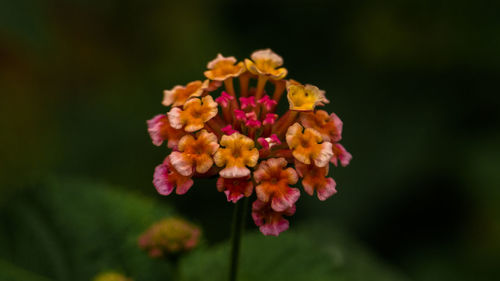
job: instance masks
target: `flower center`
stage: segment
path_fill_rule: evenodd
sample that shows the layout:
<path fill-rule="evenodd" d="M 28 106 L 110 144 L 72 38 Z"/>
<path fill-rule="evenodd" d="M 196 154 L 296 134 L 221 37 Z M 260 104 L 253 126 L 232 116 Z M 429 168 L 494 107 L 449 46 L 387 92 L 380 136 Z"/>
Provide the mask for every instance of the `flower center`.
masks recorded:
<path fill-rule="evenodd" d="M 232 154 L 234 158 L 238 158 L 242 156 L 242 152 L 241 147 L 234 147 L 233 151 L 232 149 Z"/>
<path fill-rule="evenodd" d="M 304 138 L 302 138 L 301 141 L 301 146 L 305 148 L 309 147 L 310 145 L 310 143 L 308 139 Z"/>
<path fill-rule="evenodd" d="M 197 118 L 201 118 L 201 117 L 203 113 L 202 109 L 200 108 L 196 109 L 195 108 L 192 112 L 192 117 Z"/>
<path fill-rule="evenodd" d="M 204 150 L 204 145 L 199 143 L 197 143 L 192 146 L 192 151 L 193 149 L 194 154 L 201 154 L 206 153 L 205 148 Z"/>

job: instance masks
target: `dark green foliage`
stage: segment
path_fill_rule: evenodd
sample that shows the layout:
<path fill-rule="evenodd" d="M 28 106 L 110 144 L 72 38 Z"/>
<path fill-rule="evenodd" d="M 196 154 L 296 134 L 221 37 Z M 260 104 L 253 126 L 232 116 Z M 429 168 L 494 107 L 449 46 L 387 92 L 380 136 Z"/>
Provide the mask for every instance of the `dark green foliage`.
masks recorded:
<path fill-rule="evenodd" d="M 140 233 L 156 220 L 173 214 L 172 210 L 149 199 L 104 185 L 87 182 L 67 182 L 34 187 L 27 190 L 9 205 L 1 215 L 0 254 L 0 280 L 46 280 L 43 278 L 51 278 L 55 280 L 88 280 L 102 270 L 118 270 L 138 280 L 157 280 L 156 276 L 169 277 L 168 264 L 163 261 L 152 260 L 137 247 L 137 238 Z"/>
<path fill-rule="evenodd" d="M 293 229 L 283 233 L 278 237 L 266 237 L 259 233 L 253 233 L 245 236 L 243 240 L 241 262 L 239 276 L 239 281 L 264 280 L 280 281 L 307 280 L 323 281 L 330 280 L 340 281 L 347 280 L 406 280 L 405 278 L 397 274 L 370 255 L 353 241 L 340 233 L 331 231 L 324 227 L 303 227 L 297 230 Z M 223 280 L 227 279 L 227 275 L 229 251 L 229 244 L 225 243 L 206 251 L 199 251 L 186 258 L 182 264 L 182 273 L 185 281 L 198 281 Z"/>
<path fill-rule="evenodd" d="M 169 263 L 162 260 L 152 260 L 137 247 L 137 236 L 156 220 L 174 214 L 173 210 L 141 196 L 105 185 L 89 182 L 65 181 L 26 189 L 2 209 L 0 235 L 0 280 L 24 281 L 71 280 L 89 280 L 98 273 L 105 270 L 116 270 L 139 281 L 158 280 L 170 280 L 171 274 Z M 282 234 L 279 238 L 266 237 L 259 233 L 248 234 L 243 238 L 241 262 L 240 280 L 364 280 L 368 277 L 372 280 L 404 280 L 369 255 L 351 240 L 327 227 L 312 226 L 298 230 L 294 229 Z M 228 272 L 229 242 L 212 248 L 203 246 L 182 260 L 182 280 L 226 280 Z"/>

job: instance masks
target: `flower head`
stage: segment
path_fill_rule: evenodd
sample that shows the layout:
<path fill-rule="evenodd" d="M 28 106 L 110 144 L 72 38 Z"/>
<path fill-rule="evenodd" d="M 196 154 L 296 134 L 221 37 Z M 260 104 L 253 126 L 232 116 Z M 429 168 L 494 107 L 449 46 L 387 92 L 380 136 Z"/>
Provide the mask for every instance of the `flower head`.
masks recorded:
<path fill-rule="evenodd" d="M 177 171 L 184 176 L 190 176 L 195 171 L 201 174 L 206 173 L 213 165 L 212 155 L 216 152 L 219 147 L 216 135 L 203 130 L 196 134 L 196 138 L 191 135 L 184 135 L 179 142 L 178 151 L 175 151 L 170 154 L 170 161 Z"/>
<path fill-rule="evenodd" d="M 318 110 L 314 112 L 302 112 L 300 116 L 300 120 L 302 125 L 307 128 L 311 128 L 317 131 L 322 135 L 323 139 L 327 141 L 336 142 L 341 140 L 342 128 L 343 123 L 342 122 L 335 113 L 328 115 L 327 111 L 322 110 Z"/>
<path fill-rule="evenodd" d="M 169 122 L 173 128 L 179 129 L 183 128 L 187 132 L 194 132 L 204 127 L 204 123 L 216 116 L 217 112 L 217 103 L 215 103 L 212 97 L 208 95 L 201 99 L 197 98 L 190 99 L 189 101 L 185 103 L 182 110 L 179 108 L 172 108 L 168 113 Z"/>
<path fill-rule="evenodd" d="M 221 146 L 214 156 L 214 159 L 217 166 L 225 168 L 220 171 L 220 175 L 225 178 L 234 178 L 245 177 L 249 175 L 251 171 L 246 167 L 254 167 L 257 163 L 259 155 L 258 151 L 256 148 L 253 140 L 239 133 L 235 133 L 229 136 L 223 135 L 220 144 Z"/>
<path fill-rule="evenodd" d="M 300 196 L 300 191 L 296 188 L 291 188 L 289 185 L 297 183 L 298 179 L 296 171 L 292 168 L 286 168 L 287 162 L 284 158 L 272 158 L 265 161 L 261 162 L 258 168 L 254 173 L 254 179 L 259 185 L 256 186 L 256 193 L 259 200 L 265 203 L 270 202 L 273 210 L 280 212 L 285 210 L 293 206 Z"/>
<path fill-rule="evenodd" d="M 297 172 L 302 179 L 302 184 L 306 193 L 312 196 L 316 190 L 318 200 L 319 198 L 322 202 L 337 192 L 335 188 L 337 183 L 331 178 L 327 178 L 328 172 L 328 164 L 324 167 L 318 167 L 313 164 L 307 165 L 297 161 L 295 165 Z"/>
<path fill-rule="evenodd" d="M 265 49 L 256 51 L 251 55 L 251 60 L 245 58 L 245 65 L 249 72 L 256 75 L 260 75 L 267 76 L 271 78 L 276 80 L 283 79 L 287 74 L 287 70 L 284 68 L 278 68 L 283 65 L 283 60 L 280 56 L 275 53 L 270 49 Z"/>
<path fill-rule="evenodd" d="M 196 247 L 199 242 L 199 240 L 201 233 L 200 228 L 190 223 L 183 219 L 173 217 L 171 218 L 164 219 L 154 224 L 141 235 L 138 241 L 139 247 L 148 252 L 149 255 L 153 258 L 158 258 L 167 256 L 176 255 L 182 252 L 186 252 Z"/>
<path fill-rule="evenodd" d="M 287 129 L 286 140 L 290 149 L 291 149 L 294 157 L 301 162 L 305 164 L 309 164 L 313 163 L 319 167 L 323 167 L 327 165 L 333 155 L 332 148 L 332 144 L 329 142 L 323 142 L 323 139 L 320 133 L 313 129 L 309 128 L 304 129 L 299 123 L 296 123 Z"/>
<path fill-rule="evenodd" d="M 316 108 L 330 102 L 321 89 L 308 84 L 303 85 L 294 80 L 286 79 L 287 71 L 283 66 L 283 59 L 269 48 L 253 52 L 250 59 L 239 62 L 233 57 L 225 57 L 220 54 L 207 64 L 206 81 L 194 81 L 185 86 L 177 86 L 165 92 L 164 105 L 172 107 L 166 115 L 161 114 L 148 121 L 148 129 L 154 144 L 158 146 L 168 141 L 168 146 L 172 151 L 162 164 L 156 167 L 153 182 L 160 195 L 169 195 L 175 190 L 177 194 L 184 194 L 190 189 L 196 177 L 217 177 L 217 190 L 224 193 L 228 202 L 235 203 L 242 198 L 252 196 L 255 187 L 256 200 L 252 207 L 252 218 L 264 235 L 277 235 L 290 227 L 284 216 L 294 215 L 295 205 L 300 196 L 300 190 L 294 186 L 300 178 L 304 190 L 308 195 L 316 195 L 322 202 L 337 192 L 334 178 L 328 177 L 329 164 L 347 166 L 352 157 L 340 143 L 343 123 L 336 115 Z M 282 116 L 277 106 L 286 91 L 289 107 Z M 158 246 L 149 250 L 150 255 L 164 255 Z"/>
<path fill-rule="evenodd" d="M 162 104 L 165 106 L 182 106 L 189 98 L 194 97 L 198 97 L 202 95 L 203 91 L 209 87 L 209 80 L 201 81 L 197 80 L 189 83 L 185 86 L 179 85 L 170 90 L 164 90 L 164 98 Z"/>
<path fill-rule="evenodd" d="M 303 85 L 293 80 L 287 82 L 287 97 L 289 102 L 290 110 L 301 111 L 310 111 L 314 110 L 315 106 L 319 105 L 323 105 L 329 103 L 329 101 L 325 96 L 325 92 L 319 89 L 315 86 L 307 84 Z"/>
<path fill-rule="evenodd" d="M 258 226 L 260 231 L 265 235 L 269 235 L 278 236 L 282 232 L 289 228 L 289 224 L 288 220 L 284 219 L 282 215 L 290 216 L 294 214 L 296 210 L 295 205 L 283 211 L 279 212 L 276 211 L 271 208 L 270 204 L 266 204 L 258 199 L 252 204 L 252 216 L 254 223 Z"/>
<path fill-rule="evenodd" d="M 170 126 L 167 115 L 160 114 L 147 121 L 148 129 L 151 138 L 154 145 L 159 146 L 164 142 L 162 141 L 168 141 L 168 148 L 175 148 L 180 138 L 186 134 L 183 130 L 176 129 Z"/>
<path fill-rule="evenodd" d="M 153 183 L 157 190 L 160 195 L 167 195 L 171 194 L 174 189 L 176 189 L 176 193 L 180 195 L 184 194 L 190 189 L 193 184 L 193 181 L 190 177 L 181 175 L 172 165 L 170 161 L 170 157 L 167 157 L 164 162 L 156 167 L 153 179 Z"/>
<path fill-rule="evenodd" d="M 237 178 L 228 178 L 220 177 L 217 181 L 217 190 L 220 192 L 224 192 L 228 200 L 226 201 L 236 203 L 240 198 L 247 197 L 251 196 L 253 189 L 253 184 L 251 180 L 249 175 L 245 177 Z"/>
<path fill-rule="evenodd" d="M 208 70 L 204 72 L 205 76 L 209 79 L 219 81 L 223 81 L 229 78 L 238 76 L 246 70 L 242 61 L 236 64 L 237 61 L 235 57 L 225 57 L 221 54 L 218 54 L 216 58 L 208 63 L 207 66 Z"/>

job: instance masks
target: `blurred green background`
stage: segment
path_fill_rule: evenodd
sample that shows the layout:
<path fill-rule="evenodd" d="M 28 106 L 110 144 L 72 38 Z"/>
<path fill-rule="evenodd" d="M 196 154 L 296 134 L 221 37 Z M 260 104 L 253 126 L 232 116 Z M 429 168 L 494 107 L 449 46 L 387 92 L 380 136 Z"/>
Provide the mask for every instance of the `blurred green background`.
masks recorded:
<path fill-rule="evenodd" d="M 168 206 L 201 225 L 208 246 L 223 242 L 229 235 L 232 207 L 216 189 L 214 180 L 199 180 L 185 196 L 159 197 L 151 183 L 154 168 L 166 155 L 166 150 L 152 145 L 146 130 L 146 120 L 166 109 L 161 105 L 162 90 L 202 78 L 207 63 L 219 53 L 243 59 L 256 49 L 271 48 L 284 58 L 289 77 L 324 89 L 332 102 L 326 109 L 336 112 L 344 122 L 343 143 L 354 157 L 349 167 L 332 169 L 339 193 L 325 202 L 303 195 L 291 220 L 291 228 L 307 228 L 312 221 L 340 230 L 371 254 L 377 262 L 387 265 L 409 280 L 491 280 L 500 275 L 500 86 L 500 32 L 499 2 L 489 1 L 302 1 L 209 1 L 195 0 L 173 1 L 104 1 L 18 0 L 0 2 L 0 205 L 4 241 L 0 248 L 0 264 L 12 264 L 51 277 L 35 256 L 23 256 L 14 242 L 22 223 L 15 219 L 29 202 L 43 202 L 43 209 L 59 203 L 57 213 L 94 190 L 74 181 L 112 185 L 117 194 L 146 199 L 141 203 L 115 201 L 117 207 L 135 210 L 144 205 Z M 88 213 L 98 217 L 109 210 L 89 199 L 88 204 L 74 210 L 75 214 Z M 77 215 L 63 226 L 79 232 L 93 224 L 81 225 Z M 37 242 L 44 237 L 43 229 L 35 228 L 26 239 Z M 47 241 L 49 251 L 64 238 L 57 235 Z M 68 195 L 58 201 L 47 200 L 49 192 Z M 64 281 L 66 266 L 60 266 L 54 278 Z M 73 243 L 62 243 L 59 248 L 72 249 Z M 100 242 L 93 240 L 95 251 L 100 252 Z M 59 191 L 53 191 L 54 181 L 59 183 Z M 256 231 L 249 220 L 248 231 Z M 78 276 L 92 276 L 90 270 Z M 324 234 L 320 226 L 314 234 Z M 86 262 L 78 261 L 74 269 Z"/>

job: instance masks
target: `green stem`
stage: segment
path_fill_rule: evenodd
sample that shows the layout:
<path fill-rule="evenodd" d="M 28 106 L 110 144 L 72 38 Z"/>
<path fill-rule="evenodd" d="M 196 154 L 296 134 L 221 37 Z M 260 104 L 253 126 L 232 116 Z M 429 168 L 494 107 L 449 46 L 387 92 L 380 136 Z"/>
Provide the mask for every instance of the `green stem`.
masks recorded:
<path fill-rule="evenodd" d="M 229 281 L 236 281 L 237 277 L 239 261 L 239 257 L 241 237 L 244 229 L 245 216 L 249 198 L 245 197 L 236 203 L 233 215 L 232 229 L 231 242 L 232 240 L 231 257 L 230 264 Z"/>
<path fill-rule="evenodd" d="M 172 280 L 176 281 L 180 281 L 181 280 L 180 267 L 180 257 L 177 253 L 176 255 L 168 257 L 171 267 Z"/>

